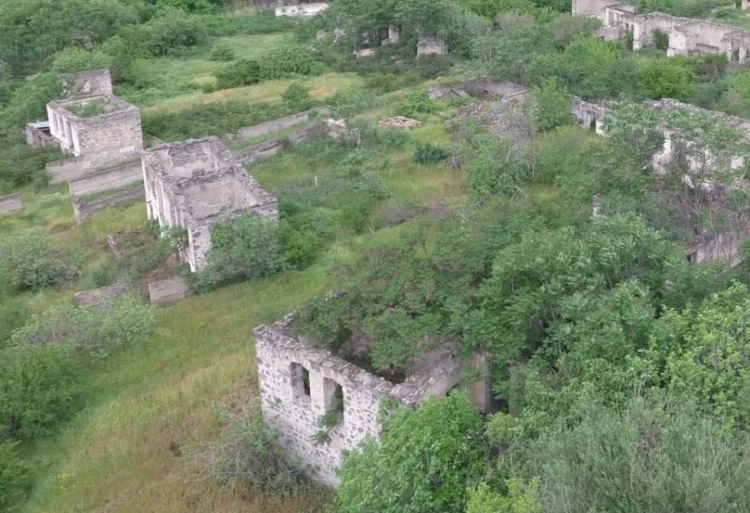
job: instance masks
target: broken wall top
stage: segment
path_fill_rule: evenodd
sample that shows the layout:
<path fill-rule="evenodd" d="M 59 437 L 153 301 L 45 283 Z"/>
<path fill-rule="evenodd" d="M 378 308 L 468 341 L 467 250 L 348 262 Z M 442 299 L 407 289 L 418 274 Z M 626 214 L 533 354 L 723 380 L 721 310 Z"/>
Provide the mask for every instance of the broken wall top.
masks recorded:
<path fill-rule="evenodd" d="M 64 97 L 70 97 L 85 96 L 101 94 L 109 95 L 113 94 L 112 81 L 109 69 L 103 68 L 71 73 L 66 73 L 61 75 L 63 94 Z"/>
<path fill-rule="evenodd" d="M 53 101 L 48 104 L 49 108 L 72 120 L 83 121 L 97 118 L 97 119 L 124 113 L 131 113 L 140 117 L 140 112 L 138 108 L 111 94 L 98 94 L 82 97 L 70 98 L 61 100 Z M 75 111 L 92 103 L 101 103 L 103 112 L 89 116 L 81 115 Z"/>
<path fill-rule="evenodd" d="M 457 354 L 457 344 L 448 343 L 409 362 L 407 366 L 407 377 L 403 383 L 395 384 L 344 359 L 335 355 L 326 347 L 322 346 L 307 338 L 294 335 L 292 331 L 292 325 L 296 317 L 295 313 L 291 313 L 276 323 L 257 327 L 254 331 L 257 346 L 263 350 L 270 350 L 277 355 L 286 354 L 291 362 L 307 361 L 335 376 L 336 381 L 345 386 L 356 387 L 366 386 L 375 396 L 390 397 L 407 406 L 415 406 L 424 399 L 433 395 L 443 395 L 457 384 L 460 378 L 461 361 Z"/>

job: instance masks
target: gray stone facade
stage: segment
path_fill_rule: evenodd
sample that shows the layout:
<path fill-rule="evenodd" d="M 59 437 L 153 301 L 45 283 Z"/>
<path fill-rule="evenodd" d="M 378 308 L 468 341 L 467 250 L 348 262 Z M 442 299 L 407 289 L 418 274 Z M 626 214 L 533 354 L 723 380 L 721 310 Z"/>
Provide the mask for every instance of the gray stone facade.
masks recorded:
<path fill-rule="evenodd" d="M 725 54 L 730 62 L 742 63 L 746 60 L 750 46 L 750 32 L 735 26 L 710 21 L 678 17 L 659 12 L 655 12 L 639 15 L 633 5 L 615 0 L 572 0 L 572 14 L 599 18 L 604 23 L 599 35 L 605 39 L 619 39 L 631 32 L 633 37 L 633 50 L 654 44 L 654 32 L 659 30 L 668 36 L 667 56 L 711 54 Z"/>
<path fill-rule="evenodd" d="M 295 336 L 290 328 L 295 316 L 291 314 L 272 325 L 262 325 L 254 330 L 262 410 L 265 422 L 279 434 L 281 442 L 291 457 L 301 462 L 307 474 L 315 480 L 329 486 L 337 486 L 340 482 L 335 472 L 341 463 L 342 451 L 354 449 L 368 436 L 378 438 L 380 431 L 379 416 L 384 399 L 392 399 L 413 408 L 429 396 L 444 396 L 459 384 L 463 362 L 457 357 L 454 345 L 448 344 L 413 361 L 408 365 L 406 381 L 399 384 L 392 383 L 332 354 L 327 348 L 318 346 L 308 339 Z M 328 434 L 328 441 L 321 443 L 314 438 L 321 431 L 320 418 L 337 405 L 336 395 L 343 396 L 343 405 L 337 423 Z M 472 398 L 482 410 L 487 411 L 491 397 L 487 384 L 470 388 Z M 487 359 L 479 356 L 476 363 L 483 375 Z"/>
<path fill-rule="evenodd" d="M 181 253 L 182 258 L 194 273 L 206 265 L 206 253 L 210 247 L 210 230 L 217 221 L 247 213 L 253 213 L 264 216 L 277 217 L 278 207 L 276 198 L 260 187 L 256 180 L 248 174 L 229 149 L 215 136 L 156 146 L 143 153 L 142 160 L 143 176 L 146 192 L 147 214 L 149 219 L 157 220 L 162 228 L 184 228 L 187 233 L 187 245 Z"/>
<path fill-rule="evenodd" d="M 139 157 L 143 148 L 140 110 L 112 95 L 97 94 L 95 95 L 51 102 L 47 106 L 51 136 L 59 141 L 61 149 L 77 158 L 81 167 L 93 169 L 116 164 Z"/>

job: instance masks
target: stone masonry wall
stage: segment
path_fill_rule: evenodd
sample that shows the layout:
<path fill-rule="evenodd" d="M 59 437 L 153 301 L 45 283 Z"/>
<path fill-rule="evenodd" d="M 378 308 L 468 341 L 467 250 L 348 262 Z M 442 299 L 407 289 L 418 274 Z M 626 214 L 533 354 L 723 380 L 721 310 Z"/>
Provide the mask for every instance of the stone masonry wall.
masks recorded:
<path fill-rule="evenodd" d="M 108 190 L 118 189 L 131 184 L 135 185 L 143 180 L 143 174 L 140 160 L 136 160 L 127 164 L 113 169 L 91 174 L 69 181 L 69 193 L 71 197 L 78 197 Z"/>
<path fill-rule="evenodd" d="M 88 201 L 74 199 L 72 203 L 75 217 L 79 225 L 95 212 L 111 206 L 144 199 L 144 189 L 143 185 L 99 199 Z"/>
<path fill-rule="evenodd" d="M 13 213 L 19 211 L 23 208 L 23 201 L 21 196 L 18 193 L 0 197 L 0 214 L 4 214 Z"/>
<path fill-rule="evenodd" d="M 339 479 L 335 472 L 340 464 L 342 451 L 356 448 L 366 436 L 378 437 L 379 432 L 378 415 L 382 401 L 394 386 L 385 380 L 330 354 L 327 350 L 312 347 L 288 334 L 289 317 L 271 326 L 261 326 L 255 329 L 256 350 L 263 415 L 266 423 L 280 435 L 282 443 L 290 456 L 303 462 L 306 473 L 317 481 L 330 486 L 339 485 Z M 336 383 L 343 389 L 344 407 L 343 416 L 330 434 L 330 442 L 316 445 L 312 439 L 320 429 L 318 421 L 332 401 Z M 302 375 L 302 368 L 309 372 L 309 390 L 305 390 Z"/>

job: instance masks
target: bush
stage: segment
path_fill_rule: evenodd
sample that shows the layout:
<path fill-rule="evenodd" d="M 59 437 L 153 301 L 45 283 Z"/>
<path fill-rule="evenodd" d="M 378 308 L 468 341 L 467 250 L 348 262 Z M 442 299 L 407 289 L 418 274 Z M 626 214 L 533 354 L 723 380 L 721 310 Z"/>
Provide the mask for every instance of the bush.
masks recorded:
<path fill-rule="evenodd" d="M 211 247 L 207 254 L 207 265 L 200 275 L 201 287 L 211 287 L 228 281 L 261 277 L 280 271 L 282 266 L 281 242 L 279 225 L 276 219 L 250 214 L 216 223 L 211 232 Z"/>
<path fill-rule="evenodd" d="M 449 151 L 443 148 L 427 143 L 418 143 L 414 158 L 414 162 L 425 165 L 435 164 L 442 160 L 450 155 Z"/>
<path fill-rule="evenodd" d="M 24 499 L 30 487 L 31 483 L 29 469 L 20 458 L 16 450 L 16 444 L 12 443 L 0 443 L 0 511 L 10 513 L 17 511 L 14 507 Z"/>
<path fill-rule="evenodd" d="M 46 434 L 54 425 L 67 418 L 73 413 L 81 392 L 80 380 L 81 368 L 71 354 L 70 346 L 60 345 L 37 349 L 29 347 L 15 347 L 0 351 L 0 443 L 4 440 L 28 440 Z"/>
<path fill-rule="evenodd" d="M 297 82 L 290 85 L 282 94 L 282 99 L 284 103 L 288 105 L 291 109 L 301 111 L 309 109 L 314 102 L 310 96 L 308 87 L 305 86 L 301 83 Z"/>
<path fill-rule="evenodd" d="M 54 73 L 42 73 L 29 80 L 13 92 L 7 107 L 0 114 L 0 129 L 15 136 L 19 127 L 23 127 L 28 122 L 47 118 L 46 104 L 59 97 L 61 90 L 61 83 L 58 75 Z"/>
<path fill-rule="evenodd" d="M 230 61 L 234 60 L 235 56 L 234 51 L 230 47 L 222 46 L 218 46 L 213 48 L 208 58 L 213 61 Z"/>
<path fill-rule="evenodd" d="M 419 114 L 426 113 L 433 113 L 436 109 L 436 103 L 434 100 L 430 99 L 426 92 L 416 92 L 411 94 L 410 94 L 407 100 L 401 102 L 397 105 L 396 110 L 398 115 L 409 117 L 414 117 Z"/>
<path fill-rule="evenodd" d="M 83 350 L 101 356 L 106 356 L 115 348 L 143 339 L 151 333 L 154 321 L 153 311 L 135 298 L 126 297 L 113 301 L 109 301 L 84 309 L 74 307 L 66 303 L 57 306 L 40 315 L 34 316 L 30 322 L 12 335 L 13 344 L 37 347 L 53 346 L 68 342 L 73 343 Z"/>
<path fill-rule="evenodd" d="M 67 48 L 56 54 L 52 66 L 52 70 L 59 73 L 84 71 L 92 69 L 107 68 L 111 67 L 111 58 L 100 51 L 89 51 L 79 48 Z"/>
<path fill-rule="evenodd" d="M 5 282 L 13 291 L 36 290 L 44 287 L 58 284 L 75 279 L 80 275 L 79 270 L 71 265 L 71 256 L 69 252 L 53 244 L 43 231 L 31 230 L 11 235 L 4 235 L 0 241 L 0 283 Z"/>
<path fill-rule="evenodd" d="M 124 28 L 120 34 L 130 47 L 131 51 L 137 54 L 144 54 L 154 56 L 160 56 L 180 53 L 203 42 L 206 35 L 197 18 L 188 14 L 184 11 L 179 9 L 164 9 L 159 11 L 159 15 L 140 25 L 131 25 Z"/>
<path fill-rule="evenodd" d="M 0 350 L 9 345 L 12 333 L 23 326 L 30 316 L 31 313 L 25 301 L 20 298 L 7 297 L 3 299 L 0 305 Z"/>
<path fill-rule="evenodd" d="M 309 486 L 298 467 L 288 460 L 285 452 L 279 444 L 278 435 L 271 429 L 265 425 L 259 408 L 255 407 L 248 412 L 238 414 L 227 410 L 221 411 L 226 426 L 219 440 L 206 446 L 204 450 L 204 456 L 207 460 L 206 471 L 210 477 L 225 485 L 255 488 L 285 497 L 290 497 L 307 490 Z"/>
<path fill-rule="evenodd" d="M 316 61 L 314 56 L 310 50 L 300 46 L 289 45 L 273 51 L 263 56 L 260 60 L 260 77 L 264 80 L 278 79 L 293 76 L 304 75 L 302 76 L 318 74 L 322 72 L 322 65 Z"/>
<path fill-rule="evenodd" d="M 6 143 L 0 153 L 0 189 L 4 192 L 10 192 L 22 186 L 32 184 L 38 187 L 43 187 L 47 185 L 49 180 L 49 174 L 46 170 L 45 163 L 60 157 L 59 149 L 52 147 L 35 148 L 19 143 L 15 143 L 9 139 L 0 140 L 0 144 Z"/>
<path fill-rule="evenodd" d="M 216 77 L 217 81 L 216 86 L 219 89 L 224 89 L 254 84 L 260 81 L 260 67 L 257 61 L 242 59 L 216 72 Z"/>
<path fill-rule="evenodd" d="M 309 231 L 299 231 L 290 225 L 289 221 L 281 220 L 281 233 L 285 267 L 300 270 L 305 268 L 312 264 L 321 246 L 321 240 L 316 234 Z"/>

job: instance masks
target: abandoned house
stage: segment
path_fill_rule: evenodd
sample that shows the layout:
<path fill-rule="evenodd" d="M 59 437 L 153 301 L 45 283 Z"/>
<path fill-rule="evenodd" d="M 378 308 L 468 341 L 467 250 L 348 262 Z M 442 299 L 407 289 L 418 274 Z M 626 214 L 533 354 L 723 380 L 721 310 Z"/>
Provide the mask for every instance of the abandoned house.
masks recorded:
<path fill-rule="evenodd" d="M 278 0 L 275 9 L 275 16 L 313 16 L 323 12 L 329 8 L 328 3 L 320 2 L 302 2 L 290 5 L 286 5 L 285 0 Z"/>
<path fill-rule="evenodd" d="M 243 167 L 216 136 L 156 146 L 143 153 L 142 164 L 148 219 L 157 221 L 161 227 L 182 229 L 186 230 L 186 243 L 180 255 L 194 273 L 206 265 L 206 253 L 210 247 L 211 228 L 217 221 L 247 213 L 276 217 L 278 213 L 277 199 L 261 188 L 253 177 L 249 176 Z"/>
<path fill-rule="evenodd" d="M 682 55 L 725 54 L 730 62 L 742 63 L 746 60 L 750 42 L 750 32 L 735 26 L 703 20 L 677 17 L 658 12 L 638 15 L 633 5 L 613 0 L 573 0 L 572 14 L 599 18 L 603 25 L 599 32 L 599 36 L 607 40 L 624 38 L 630 32 L 633 38 L 633 49 L 636 50 L 654 44 L 654 34 L 658 31 L 666 35 L 668 39 L 667 55 L 671 57 Z"/>
<path fill-rule="evenodd" d="M 417 57 L 433 55 L 442 55 L 447 53 L 447 45 L 445 40 L 435 35 L 426 35 L 420 37 L 417 44 Z"/>
<path fill-rule="evenodd" d="M 139 158 L 143 145 L 140 113 L 139 109 L 110 94 L 95 94 L 50 102 L 47 106 L 50 133 L 57 141 L 61 149 L 75 158 L 71 160 L 54 163 L 48 166 L 54 177 L 57 171 L 64 175 L 66 169 L 72 169 L 79 174 L 94 170 L 125 163 Z"/>
<path fill-rule="evenodd" d="M 317 346 L 313 341 L 294 335 L 292 329 L 294 313 L 271 325 L 261 325 L 254 330 L 263 420 L 278 433 L 282 445 L 291 457 L 302 461 L 306 473 L 315 480 L 330 487 L 340 484 L 336 472 L 341 462 L 342 451 L 356 448 L 366 436 L 378 437 L 380 432 L 379 415 L 384 400 L 391 399 L 413 408 L 427 397 L 446 395 L 460 383 L 462 361 L 455 355 L 455 348 L 449 344 L 412 361 L 403 380 L 397 383 L 370 372 L 331 353 L 328 348 Z M 483 381 L 468 386 L 473 403 L 482 411 L 489 411 L 492 399 L 489 384 L 487 356 L 479 353 L 472 363 L 480 372 Z M 335 425 L 321 425 L 321 419 L 326 415 L 335 419 Z"/>
<path fill-rule="evenodd" d="M 62 98 L 68 98 L 98 94 L 112 95 L 112 85 L 110 72 L 106 68 L 73 73 L 61 74 Z M 38 147 L 57 145 L 59 141 L 51 135 L 50 120 L 43 120 L 26 124 L 25 131 L 26 143 L 31 146 Z"/>
<path fill-rule="evenodd" d="M 702 152 L 683 151 L 691 146 L 680 140 L 679 133 L 670 127 L 661 125 L 657 129 L 664 139 L 662 149 L 651 157 L 650 168 L 653 172 L 662 177 L 681 163 L 687 171 L 682 180 L 709 211 L 720 213 L 721 225 L 726 227 L 718 230 L 707 230 L 694 225 L 688 217 L 680 221 L 691 234 L 685 245 L 685 256 L 692 265 L 706 261 L 725 261 L 730 268 L 741 264 L 740 250 L 741 243 L 750 236 L 750 218 L 746 212 L 733 212 L 727 208 L 730 189 L 748 186 L 741 180 L 728 184 L 720 184 L 713 180 L 695 177 L 704 166 L 721 173 L 736 170 L 745 165 L 747 155 L 737 155 L 721 158 Z M 606 119 L 610 111 L 605 103 L 593 103 L 574 98 L 572 105 L 572 116 L 584 127 L 595 130 L 598 135 L 607 136 Z M 713 116 L 719 116 L 726 121 L 726 125 L 743 133 L 750 139 L 750 120 L 707 110 L 671 99 L 647 102 L 655 110 L 680 108 Z M 600 198 L 595 201 L 594 211 L 596 216 L 601 210 Z"/>

